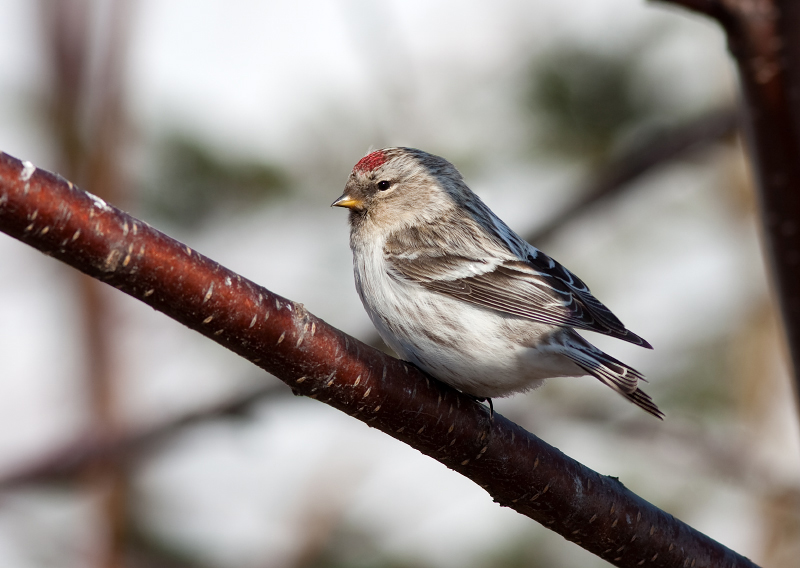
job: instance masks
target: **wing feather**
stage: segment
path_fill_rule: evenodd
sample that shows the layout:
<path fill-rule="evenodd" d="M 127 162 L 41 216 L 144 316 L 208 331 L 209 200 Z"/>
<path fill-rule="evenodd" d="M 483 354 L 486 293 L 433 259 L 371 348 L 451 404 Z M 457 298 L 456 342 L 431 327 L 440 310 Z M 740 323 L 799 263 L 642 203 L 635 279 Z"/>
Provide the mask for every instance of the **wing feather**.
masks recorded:
<path fill-rule="evenodd" d="M 419 231 L 403 234 L 400 244 L 390 238 L 384 248 L 384 255 L 393 273 L 400 277 L 414 281 L 431 290 L 483 307 L 544 323 L 593 331 L 651 348 L 645 340 L 628 330 L 612 312 L 592 295 L 585 283 L 557 262 L 529 245 L 530 252 L 524 260 L 506 250 L 500 256 L 480 255 L 477 246 L 461 246 L 450 255 L 446 246 L 433 246 L 429 236 L 415 243 L 415 235 L 422 235 Z"/>

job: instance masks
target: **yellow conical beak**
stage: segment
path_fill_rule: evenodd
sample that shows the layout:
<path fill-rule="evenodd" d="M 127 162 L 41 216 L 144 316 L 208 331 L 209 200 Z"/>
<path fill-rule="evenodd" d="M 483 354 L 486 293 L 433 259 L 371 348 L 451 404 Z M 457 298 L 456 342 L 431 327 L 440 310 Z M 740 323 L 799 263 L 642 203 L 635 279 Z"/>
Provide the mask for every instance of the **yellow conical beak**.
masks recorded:
<path fill-rule="evenodd" d="M 331 204 L 331 206 L 344 207 L 350 209 L 363 209 L 363 201 L 351 197 L 346 193 L 344 193 Z"/>

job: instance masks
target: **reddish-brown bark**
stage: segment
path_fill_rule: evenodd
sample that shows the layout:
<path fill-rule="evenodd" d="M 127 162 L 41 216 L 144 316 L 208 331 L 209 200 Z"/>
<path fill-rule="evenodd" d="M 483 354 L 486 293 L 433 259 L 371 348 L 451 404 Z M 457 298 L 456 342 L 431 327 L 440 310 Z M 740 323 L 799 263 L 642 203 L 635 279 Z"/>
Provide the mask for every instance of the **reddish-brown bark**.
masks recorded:
<path fill-rule="evenodd" d="M 617 479 L 597 474 L 498 414 L 490 421 L 486 408 L 443 384 L 428 379 L 414 368 L 365 345 L 313 316 L 299 304 L 277 295 L 223 267 L 142 222 L 73 187 L 69 182 L 3 154 L 0 158 L 0 230 L 136 298 L 228 348 L 286 382 L 296 393 L 320 400 L 408 444 L 474 481 L 488 492 L 495 501 L 537 521 L 617 566 L 745 567 L 755 565 L 627 490 Z"/>

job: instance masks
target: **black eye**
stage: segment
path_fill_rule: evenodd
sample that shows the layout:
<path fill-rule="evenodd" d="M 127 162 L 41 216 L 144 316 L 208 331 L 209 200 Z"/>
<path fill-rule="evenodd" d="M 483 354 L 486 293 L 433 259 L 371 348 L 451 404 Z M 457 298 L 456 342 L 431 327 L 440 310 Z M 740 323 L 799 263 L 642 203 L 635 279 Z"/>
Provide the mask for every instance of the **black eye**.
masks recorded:
<path fill-rule="evenodd" d="M 391 182 L 387 180 L 382 180 L 377 183 L 377 186 L 379 190 L 384 191 L 390 188 L 391 184 Z"/>

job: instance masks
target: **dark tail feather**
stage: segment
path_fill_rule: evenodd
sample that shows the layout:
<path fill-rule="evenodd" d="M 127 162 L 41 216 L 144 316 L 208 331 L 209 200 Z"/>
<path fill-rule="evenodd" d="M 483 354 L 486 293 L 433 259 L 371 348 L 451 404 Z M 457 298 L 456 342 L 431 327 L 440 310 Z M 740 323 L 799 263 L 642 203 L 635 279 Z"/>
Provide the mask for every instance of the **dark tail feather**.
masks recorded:
<path fill-rule="evenodd" d="M 655 417 L 663 420 L 665 416 L 664 414 L 656 405 L 652 400 L 651 397 L 638 388 L 635 392 L 630 395 L 626 395 L 626 397 L 638 406 Z"/>
<path fill-rule="evenodd" d="M 619 338 L 639 346 L 652 350 L 653 348 L 651 344 L 641 337 L 627 329 L 625 335 L 618 336 Z"/>
<path fill-rule="evenodd" d="M 638 381 L 647 381 L 641 373 L 599 350 L 580 337 L 580 345 L 571 344 L 573 349 L 563 353 L 585 371 L 613 389 L 650 414 L 660 419 L 664 419 L 664 414 L 660 411 L 649 395 L 638 388 Z"/>

